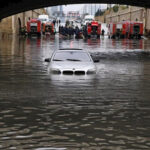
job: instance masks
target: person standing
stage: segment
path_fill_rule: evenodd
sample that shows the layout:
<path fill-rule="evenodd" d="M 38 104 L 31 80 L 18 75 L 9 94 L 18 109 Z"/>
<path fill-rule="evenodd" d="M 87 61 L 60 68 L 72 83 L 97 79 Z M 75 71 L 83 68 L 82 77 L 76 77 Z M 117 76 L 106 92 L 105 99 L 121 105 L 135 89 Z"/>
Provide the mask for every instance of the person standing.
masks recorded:
<path fill-rule="evenodd" d="M 105 32 L 103 28 L 102 31 L 102 36 L 104 36 Z"/>

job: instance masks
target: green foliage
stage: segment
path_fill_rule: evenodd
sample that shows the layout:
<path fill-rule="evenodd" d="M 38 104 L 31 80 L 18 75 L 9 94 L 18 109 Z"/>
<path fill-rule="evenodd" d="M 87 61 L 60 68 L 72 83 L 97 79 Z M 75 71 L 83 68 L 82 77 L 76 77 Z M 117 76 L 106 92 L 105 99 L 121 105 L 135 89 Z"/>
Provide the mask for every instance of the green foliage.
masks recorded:
<path fill-rule="evenodd" d="M 95 18 L 97 16 L 102 16 L 105 12 L 106 11 L 101 11 L 99 8 L 95 14 Z"/>
<path fill-rule="evenodd" d="M 113 11 L 116 12 L 120 11 L 119 10 L 119 6 L 118 5 L 114 5 L 113 7 Z"/>

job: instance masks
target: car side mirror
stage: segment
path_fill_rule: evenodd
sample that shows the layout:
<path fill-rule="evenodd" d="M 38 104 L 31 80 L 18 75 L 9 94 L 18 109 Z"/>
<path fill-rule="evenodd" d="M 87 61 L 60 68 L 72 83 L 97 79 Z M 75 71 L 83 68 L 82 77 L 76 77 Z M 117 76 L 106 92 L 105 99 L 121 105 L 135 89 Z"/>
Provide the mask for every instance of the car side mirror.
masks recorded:
<path fill-rule="evenodd" d="M 94 59 L 93 62 L 96 63 L 100 62 L 100 60 L 98 59 Z"/>
<path fill-rule="evenodd" d="M 99 58 L 98 58 L 92 54 L 89 55 L 91 56 L 94 63 L 96 63 L 100 62 Z"/>
<path fill-rule="evenodd" d="M 48 62 L 52 61 L 51 60 L 50 58 L 47 58 L 43 61 Z"/>

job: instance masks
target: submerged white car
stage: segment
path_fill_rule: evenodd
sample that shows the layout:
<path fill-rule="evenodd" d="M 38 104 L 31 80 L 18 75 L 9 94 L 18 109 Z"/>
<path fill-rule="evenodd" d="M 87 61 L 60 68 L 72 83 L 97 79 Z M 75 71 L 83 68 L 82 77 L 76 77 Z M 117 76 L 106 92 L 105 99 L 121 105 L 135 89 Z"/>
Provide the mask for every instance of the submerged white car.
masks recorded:
<path fill-rule="evenodd" d="M 88 52 L 81 49 L 59 49 L 61 50 L 56 50 L 52 55 L 51 59 L 49 59 L 49 71 L 52 73 L 56 74 L 60 74 L 73 75 L 73 74 L 78 75 L 82 75 L 96 73 L 96 67 L 93 61 L 93 60 Z"/>

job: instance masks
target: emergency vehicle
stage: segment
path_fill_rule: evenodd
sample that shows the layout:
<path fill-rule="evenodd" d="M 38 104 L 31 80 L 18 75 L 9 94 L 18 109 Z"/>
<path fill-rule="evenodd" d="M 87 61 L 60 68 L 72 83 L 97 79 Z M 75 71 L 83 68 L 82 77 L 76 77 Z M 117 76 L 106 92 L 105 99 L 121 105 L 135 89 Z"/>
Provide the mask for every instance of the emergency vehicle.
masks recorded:
<path fill-rule="evenodd" d="M 94 20 L 94 16 L 92 15 L 86 15 L 83 21 L 83 25 L 87 25 L 85 24 L 90 23 Z"/>
<path fill-rule="evenodd" d="M 43 30 L 44 34 L 48 34 L 53 35 L 55 34 L 55 28 L 53 23 L 51 22 L 46 22 L 48 23 L 43 24 Z"/>
<path fill-rule="evenodd" d="M 31 19 L 31 20 L 27 22 L 27 32 L 29 36 L 32 35 L 42 36 L 41 35 L 41 21 L 37 19 Z"/>
<path fill-rule="evenodd" d="M 111 38 L 141 38 L 141 37 L 143 34 L 143 23 L 137 22 L 125 21 L 121 21 L 123 22 L 116 23 L 112 23 L 108 24 L 108 37 Z"/>
<path fill-rule="evenodd" d="M 39 15 L 38 18 L 42 23 L 45 23 L 49 21 L 49 16 L 47 15 Z"/>
<path fill-rule="evenodd" d="M 88 38 L 95 37 L 95 35 L 98 39 L 100 37 L 101 31 L 101 24 L 96 21 L 92 21 L 92 22 L 87 24 L 87 34 Z"/>
<path fill-rule="evenodd" d="M 128 33 L 128 38 L 141 38 L 141 37 L 143 34 L 144 30 L 143 23 L 141 22 L 130 22 L 129 25 L 130 23 Z"/>
<path fill-rule="evenodd" d="M 128 24 L 125 22 L 120 22 L 118 23 L 112 23 L 108 24 L 108 37 L 110 38 L 114 38 L 112 39 L 117 38 L 125 38 L 127 36 L 127 32 Z"/>

